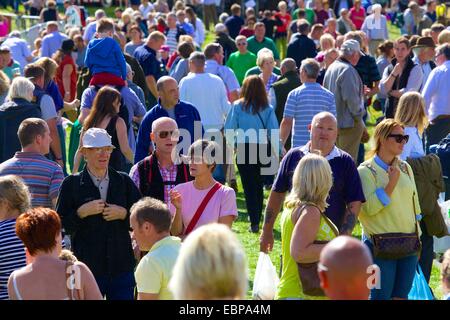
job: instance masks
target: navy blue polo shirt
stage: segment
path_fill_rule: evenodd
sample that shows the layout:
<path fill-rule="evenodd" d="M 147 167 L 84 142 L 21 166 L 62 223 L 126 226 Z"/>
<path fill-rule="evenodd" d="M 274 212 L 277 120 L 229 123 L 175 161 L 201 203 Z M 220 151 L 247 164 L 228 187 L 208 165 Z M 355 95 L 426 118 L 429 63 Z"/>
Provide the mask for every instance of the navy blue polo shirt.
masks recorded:
<path fill-rule="evenodd" d="M 332 220 L 340 231 L 346 209 L 346 205 L 352 202 L 357 201 L 365 202 L 365 199 L 360 178 L 355 163 L 349 154 L 335 147 L 331 153 L 326 157 L 331 167 L 333 175 L 333 185 L 327 200 L 329 206 L 325 211 L 325 215 Z M 301 147 L 293 148 L 285 155 L 282 161 L 276 178 L 272 190 L 281 193 L 291 192 L 292 186 L 292 180 L 296 167 L 303 156 L 309 152 L 309 145 Z"/>
<path fill-rule="evenodd" d="M 245 22 L 240 16 L 234 16 L 234 15 L 230 17 L 225 21 L 225 26 L 227 27 L 228 31 L 230 37 L 234 39 L 238 36 L 241 29 Z"/>
<path fill-rule="evenodd" d="M 145 76 L 153 76 L 156 82 L 162 76 L 166 75 L 165 69 L 163 63 L 157 59 L 157 55 L 156 51 L 146 45 L 142 45 L 135 50 L 134 56 L 142 67 Z"/>

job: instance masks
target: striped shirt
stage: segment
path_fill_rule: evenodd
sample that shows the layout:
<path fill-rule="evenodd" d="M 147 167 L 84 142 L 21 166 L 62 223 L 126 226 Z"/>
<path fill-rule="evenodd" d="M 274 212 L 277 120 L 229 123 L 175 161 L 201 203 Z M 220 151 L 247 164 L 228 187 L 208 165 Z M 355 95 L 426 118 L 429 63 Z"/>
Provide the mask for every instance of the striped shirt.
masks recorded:
<path fill-rule="evenodd" d="M 177 50 L 177 48 L 178 42 L 176 37 L 177 33 L 177 29 L 170 29 L 167 34 L 166 37 L 166 45 L 169 46 L 170 50 L 169 54 L 171 55 L 171 54 Z"/>
<path fill-rule="evenodd" d="M 53 208 L 52 199 L 56 199 L 58 195 L 59 189 L 64 177 L 61 167 L 57 163 L 50 160 L 38 153 L 30 152 L 17 152 L 14 157 L 0 164 L 0 176 L 9 175 L 16 175 L 22 178 L 28 187 L 31 194 L 31 201 L 32 207 L 41 207 Z"/>
<path fill-rule="evenodd" d="M 16 236 L 15 229 L 16 219 L 10 219 L 8 220 L 0 221 L 0 300 L 7 300 L 8 296 L 7 285 L 9 276 L 12 272 L 25 266 L 26 264 L 26 257 L 24 245 L 20 239 Z"/>
<path fill-rule="evenodd" d="M 294 118 L 294 124 L 292 130 L 292 147 L 297 147 L 305 145 L 310 139 L 310 134 L 308 130 L 308 125 L 311 124 L 312 118 L 318 113 L 325 111 L 331 112 L 334 115 L 336 115 L 335 99 L 333 93 L 323 87 L 317 83 L 304 83 L 304 84 L 290 92 L 287 99 L 283 117 L 286 118 Z"/>

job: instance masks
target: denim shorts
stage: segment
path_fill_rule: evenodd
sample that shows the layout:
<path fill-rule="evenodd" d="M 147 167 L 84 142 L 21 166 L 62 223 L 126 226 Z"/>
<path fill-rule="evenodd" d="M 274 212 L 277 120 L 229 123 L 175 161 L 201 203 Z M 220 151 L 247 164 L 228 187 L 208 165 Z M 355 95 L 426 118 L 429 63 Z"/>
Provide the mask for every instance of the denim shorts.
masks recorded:
<path fill-rule="evenodd" d="M 394 260 L 386 259 L 380 259 L 373 257 L 374 262 L 380 269 L 380 289 L 372 288 L 370 295 L 370 300 L 390 300 L 393 298 L 407 299 L 413 283 L 418 261 L 418 255 L 413 255 L 403 258 Z M 363 236 L 363 241 L 368 247 L 373 255 L 373 244 L 367 237 Z"/>

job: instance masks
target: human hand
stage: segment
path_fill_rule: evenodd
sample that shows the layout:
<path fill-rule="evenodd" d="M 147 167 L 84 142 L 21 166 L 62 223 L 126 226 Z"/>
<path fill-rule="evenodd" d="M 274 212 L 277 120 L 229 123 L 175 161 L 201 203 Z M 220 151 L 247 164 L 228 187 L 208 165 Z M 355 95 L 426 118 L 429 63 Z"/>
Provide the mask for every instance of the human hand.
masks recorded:
<path fill-rule="evenodd" d="M 361 143 L 365 143 L 369 142 L 370 136 L 368 131 L 367 128 L 364 128 L 363 134 L 361 138 Z"/>
<path fill-rule="evenodd" d="M 402 73 L 403 69 L 403 65 L 399 63 L 397 63 L 394 67 L 392 72 L 391 74 L 396 77 L 397 77 Z"/>
<path fill-rule="evenodd" d="M 182 202 L 182 198 L 181 194 L 177 191 L 173 189 L 169 192 L 170 200 L 170 201 L 177 210 L 181 210 Z"/>
<path fill-rule="evenodd" d="M 260 237 L 260 252 L 269 253 L 267 252 L 272 251 L 274 242 L 274 239 L 273 230 L 265 230 L 263 227 Z"/>
<path fill-rule="evenodd" d="M 89 216 L 98 214 L 102 213 L 105 207 L 105 204 L 103 200 L 99 199 L 97 200 L 93 200 L 84 204 L 80 207 L 78 208 L 77 213 L 80 218 L 83 219 Z"/>
<path fill-rule="evenodd" d="M 388 173 L 389 180 L 389 184 L 390 184 L 394 187 L 395 187 L 399 179 L 400 175 L 400 170 L 395 162 L 393 165 L 389 166 L 387 173 Z"/>
<path fill-rule="evenodd" d="M 79 99 L 77 99 L 73 100 L 70 104 L 72 109 L 77 110 L 81 103 Z"/>
<path fill-rule="evenodd" d="M 105 207 L 103 211 L 103 216 L 104 220 L 109 221 L 119 220 L 123 220 L 125 219 L 127 214 L 127 210 L 124 208 L 120 206 L 112 204 L 105 204 Z"/>
<path fill-rule="evenodd" d="M 60 166 L 62 169 L 64 167 L 64 163 L 62 159 L 58 159 L 56 160 L 55 160 Z"/>

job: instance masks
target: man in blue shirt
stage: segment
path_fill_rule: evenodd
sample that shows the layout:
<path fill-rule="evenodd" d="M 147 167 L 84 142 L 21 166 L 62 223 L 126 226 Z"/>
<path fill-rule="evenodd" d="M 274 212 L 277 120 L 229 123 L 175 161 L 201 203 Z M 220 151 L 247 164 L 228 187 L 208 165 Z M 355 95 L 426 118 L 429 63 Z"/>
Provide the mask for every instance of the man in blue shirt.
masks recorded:
<path fill-rule="evenodd" d="M 134 161 L 138 162 L 150 154 L 154 150 L 150 143 L 150 135 L 153 121 L 162 117 L 170 117 L 176 121 L 179 129 L 184 129 L 188 131 L 190 136 L 190 142 L 184 142 L 187 147 L 196 140 L 202 138 L 203 130 L 199 112 L 192 104 L 180 101 L 178 83 L 172 77 L 164 76 L 157 81 L 157 87 L 159 99 L 157 104 L 147 112 L 140 126 L 137 139 L 136 151 Z M 184 132 L 180 132 L 182 137 Z M 195 131 L 196 126 L 199 128 Z"/>
<path fill-rule="evenodd" d="M 53 21 L 48 23 L 47 28 L 47 34 L 42 40 L 41 57 L 51 57 L 57 50 L 61 48 L 62 42 L 69 38 L 65 34 L 58 32 L 58 23 Z"/>
<path fill-rule="evenodd" d="M 135 50 L 134 56 L 142 67 L 144 73 L 147 86 L 150 92 L 153 97 L 149 97 L 150 105 L 156 103 L 156 99 L 158 96 L 158 91 L 156 85 L 159 78 L 166 74 L 164 66 L 161 61 L 157 57 L 157 53 L 165 42 L 166 38 L 164 34 L 158 31 L 155 31 L 150 34 L 146 43 Z"/>
<path fill-rule="evenodd" d="M 238 4 L 234 4 L 231 6 L 231 10 L 232 16 L 228 18 L 225 22 L 225 26 L 226 26 L 229 32 L 229 36 L 234 39 L 238 36 L 240 31 L 242 27 L 245 23 L 243 19 L 241 17 L 241 8 Z"/>

